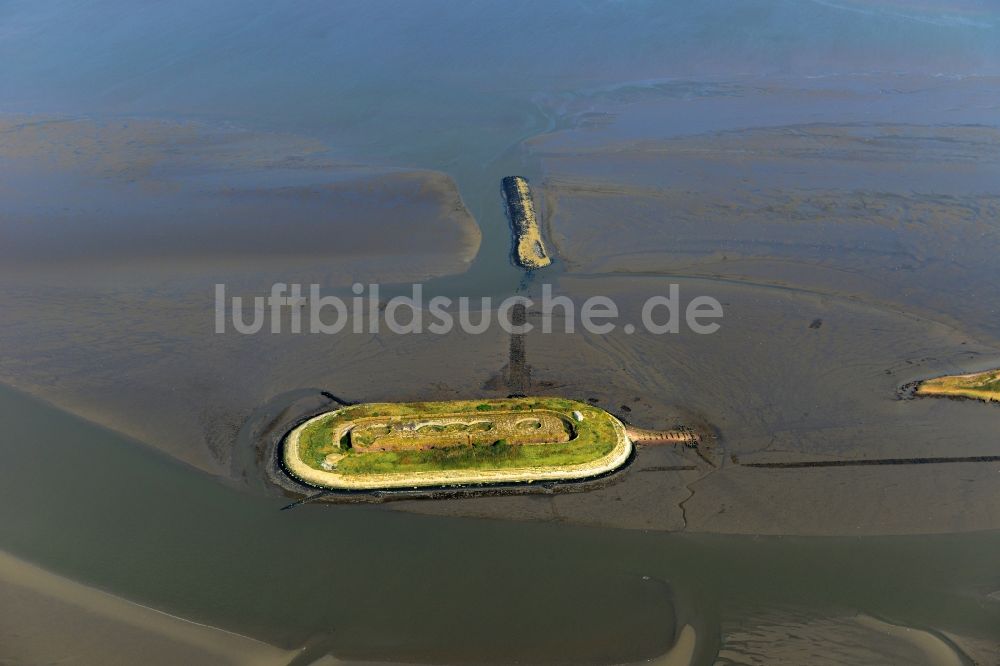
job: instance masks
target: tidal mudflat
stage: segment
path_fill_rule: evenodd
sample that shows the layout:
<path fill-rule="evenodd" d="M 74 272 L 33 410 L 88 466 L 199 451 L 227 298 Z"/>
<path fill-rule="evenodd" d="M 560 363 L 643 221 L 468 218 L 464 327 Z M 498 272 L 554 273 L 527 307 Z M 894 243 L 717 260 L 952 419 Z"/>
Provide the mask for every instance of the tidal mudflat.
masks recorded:
<path fill-rule="evenodd" d="M 95 120 L 38 116 L 13 116 L 0 120 L 0 167 L 5 183 L 6 240 L 2 250 L 5 278 L 54 284 L 96 282 L 99 290 L 113 277 L 131 288 L 174 289 L 206 280 L 225 281 L 245 288 L 270 278 L 343 287 L 355 280 L 414 281 L 465 271 L 479 250 L 480 231 L 448 175 L 435 171 L 350 164 L 315 139 L 195 122 L 159 121 L 137 118 Z"/>
<path fill-rule="evenodd" d="M 219 480 L 114 433 L 9 389 L 2 389 L 0 412 L 14 441 L 43 437 L 47 447 L 11 447 L 0 471 L 4 549 L 41 567 L 167 613 L 263 641 L 274 648 L 232 637 L 214 644 L 219 663 L 232 663 L 236 654 L 273 655 L 292 650 L 306 664 L 330 653 L 345 662 L 506 663 L 518 658 L 535 663 L 633 663 L 667 654 L 688 625 L 696 632 L 695 664 L 762 657 L 760 636 L 798 636 L 794 642 L 774 640 L 767 649 L 825 659 L 849 642 L 853 654 L 916 654 L 917 663 L 947 663 L 921 656 L 906 639 L 871 631 L 853 619 L 859 613 L 923 630 L 968 654 L 995 654 L 995 631 L 1000 615 L 995 599 L 997 532 L 918 536 L 829 538 L 746 536 L 582 528 L 563 521 L 542 524 L 512 520 L 471 520 L 408 515 L 370 506 L 305 505 L 283 512 L 275 499 Z M 87 626 L 85 617 L 114 611 L 75 596 L 59 638 L 72 655 L 84 649 L 71 628 Z M 30 634 L 9 635 L 4 646 L 43 654 Z M 516 615 L 517 645 L 492 630 Z M 384 565 L 402 539 L 408 546 L 390 573 Z M 166 617 L 155 631 L 191 638 L 189 628 L 174 634 Z M 31 471 L 46 468 L 44 493 Z M 332 552 L 351 565 L 330 566 Z M 274 566 L 285 562 L 294 551 L 295 566 Z M 480 575 L 481 569 L 505 574 L 501 577 Z M 390 580 L 392 585 L 371 585 L 374 579 Z M 840 626 L 846 634 L 823 630 Z"/>
<path fill-rule="evenodd" d="M 298 537 L 312 520 L 358 521 L 357 539 L 371 539 L 372 516 L 388 522 L 383 547 L 429 521 L 412 513 L 443 514 L 441 538 L 465 541 L 479 518 L 517 543 L 534 534 L 540 554 L 579 527 L 581 567 L 629 543 L 655 571 L 633 578 L 637 563 L 628 559 L 598 586 L 621 620 L 632 647 L 624 650 L 618 640 L 574 643 L 576 663 L 624 662 L 665 653 L 681 631 L 672 614 L 706 602 L 697 592 L 648 592 L 644 576 L 678 585 L 694 560 L 659 560 L 678 543 L 668 532 L 834 536 L 865 536 L 873 551 L 848 574 L 885 570 L 923 543 L 912 536 L 967 532 L 969 538 L 924 536 L 942 561 L 954 561 L 955 551 L 989 553 L 976 532 L 996 529 L 997 463 L 971 460 L 992 455 L 997 412 L 971 403 L 897 400 L 897 387 L 917 379 L 988 364 L 999 356 L 990 317 L 970 314 L 965 267 L 940 260 L 938 253 L 961 246 L 965 214 L 980 243 L 966 255 L 974 273 L 989 274 L 992 233 L 976 213 L 990 198 L 962 192 L 897 195 L 807 189 L 786 173 L 730 209 L 713 185 L 728 156 L 753 154 L 753 137 L 692 137 L 651 152 L 712 153 L 713 186 L 700 195 L 649 184 L 649 155 L 618 154 L 600 159 L 638 160 L 643 169 L 614 168 L 614 173 L 644 173 L 637 184 L 578 170 L 576 161 L 543 151 L 544 141 L 567 142 L 559 131 L 532 143 L 519 158 L 546 175 L 538 189 L 542 222 L 553 237 L 558 258 L 547 277 L 561 294 L 613 296 L 627 317 L 635 317 L 643 299 L 677 282 L 685 294 L 711 294 L 726 306 L 726 325 L 718 335 L 663 337 L 643 333 L 524 335 L 516 346 L 503 331 L 437 336 L 214 335 L 211 291 L 197 288 L 218 273 L 257 294 L 278 275 L 287 281 L 316 279 L 347 290 L 353 273 L 311 254 L 219 261 L 193 247 L 190 256 L 164 254 L 109 271 L 99 247 L 65 243 L 65 257 L 30 266 L 5 263 L 5 381 L 155 447 L 216 476 L 198 477 L 207 488 L 237 486 L 231 501 L 275 511 L 273 543 Z M 325 507 L 322 498 L 284 513 L 277 510 L 311 493 L 272 484 L 266 472 L 276 443 L 298 419 L 331 408 L 333 397 L 354 401 L 454 399 L 503 396 L 526 388 L 537 394 L 566 395 L 594 403 L 640 427 L 691 426 L 706 434 L 704 448 L 643 448 L 621 479 L 583 492 Z M 468 626 L 467 643 L 440 650 L 444 635 L 383 616 L 396 594 L 376 596 L 337 577 L 332 586 L 352 599 L 351 639 L 330 632 L 326 619 L 296 630 L 277 622 L 277 610 L 237 611 L 211 594 L 194 594 L 198 580 L 177 588 L 139 586 L 102 566 L 82 567 L 69 550 L 22 523 L 21 535 L 4 543 L 11 552 L 131 598 L 286 648 L 308 643 L 321 653 L 435 662 L 488 660 L 482 653 L 513 656 Z M 388 202 L 404 212 L 408 230 L 453 219 L 451 241 L 429 243 L 425 262 L 403 276 L 459 271 L 477 243 L 454 188 L 441 175 L 353 173 L 317 196 L 323 210 L 371 210 Z M 888 607 L 852 587 L 856 595 L 797 594 L 795 615 L 833 619 L 804 621 L 819 634 L 869 636 L 849 619 L 856 610 L 962 636 L 967 644 L 993 640 L 990 566 L 970 555 L 968 578 L 951 588 L 944 577 L 934 594 L 970 593 L 986 610 L 965 607 L 911 614 L 911 581 L 927 572 L 900 572 Z M 734 610 L 735 579 L 697 626 L 700 656 L 758 648 L 741 628 L 721 629 L 718 613 L 743 627 L 762 610 Z M 479 253 L 506 258 L 509 244 L 496 178 L 487 173 L 493 209 L 473 197 L 470 208 L 493 211 L 475 220 L 501 231 Z M 86 476 L 90 494 L 98 483 L 108 504 L 88 515 L 118 520 L 123 479 L 134 472 L 121 468 L 121 476 Z M 816 137 L 786 128 L 789 144 L 860 142 L 855 129 L 826 129 Z M 574 568 L 549 589 L 580 610 L 587 606 L 575 584 L 592 574 Z M 542 662 L 567 654 L 546 646 L 550 636 L 524 634 L 518 649 Z M 411 238 L 373 230 L 372 252 L 410 251 Z M 973 146 L 957 148 L 972 181 L 994 164 Z M 750 540 L 723 536 L 719 567 L 746 555 Z M 436 618 L 451 629 L 470 598 L 455 592 Z M 821 151 L 785 169 L 796 176 L 838 162 Z M 305 195 L 300 180 L 294 189 L 261 197 L 297 211 Z M 356 265 L 374 273 L 400 270 L 395 257 L 373 254 Z M 509 274 L 477 259 L 468 270 L 474 280 L 506 279 Z M 508 592 L 490 585 L 477 590 L 507 610 L 519 607 Z M 815 565 L 816 551 L 780 548 L 780 560 Z M 890 174 L 899 166 L 877 145 L 859 169 L 873 161 Z M 840 551 L 823 555 L 829 574 L 809 574 L 819 587 L 831 581 Z M 20 509 L 33 526 L 54 518 L 29 511 L 50 505 L 31 501 Z M 25 230 L 21 250 L 41 247 L 37 230 Z M 306 571 L 283 584 L 299 590 L 315 577 Z M 794 622 L 765 619 L 769 631 L 790 632 Z M 208 524 L 188 534 L 205 550 Z M 568 624 L 605 621 L 580 611 Z M 976 129 L 961 136 L 989 141 L 990 132 Z M 937 270 L 934 290 L 916 278 Z M 197 571 L 215 577 L 219 570 L 200 560 Z M 370 631 L 376 625 L 395 642 L 389 645 Z M 434 589 L 456 589 L 443 573 Z M 537 296 L 538 277 L 520 291 Z M 598 129 L 570 129 L 588 137 Z"/>
<path fill-rule="evenodd" d="M 10 351 L 0 371 L 8 384 L 36 393 L 107 425 L 163 447 L 188 462 L 216 470 L 230 458 L 231 443 L 212 444 L 212 430 L 239 426 L 205 414 L 224 408 L 221 402 L 194 397 L 202 391 L 228 393 L 226 375 L 270 373 L 281 365 L 265 360 L 275 353 L 258 348 L 243 360 L 233 359 L 227 371 L 219 363 L 220 348 L 231 341 L 204 327 L 203 317 L 212 313 L 214 296 L 204 287 L 224 283 L 229 297 L 267 292 L 275 281 L 317 284 L 330 293 L 345 293 L 355 280 L 420 280 L 467 270 L 479 247 L 480 232 L 449 177 L 439 172 L 344 165 L 326 157 L 328 150 L 313 140 L 185 123 L 134 120 L 94 121 L 24 117 L 7 119 L 0 137 L 0 169 L 5 174 L 6 232 L 1 270 L 5 309 L 4 343 Z M 206 353 L 216 360 L 199 362 L 201 380 L 188 374 L 192 367 L 177 360 Z M 177 421 L 169 404 L 188 403 L 189 416 Z M 193 381 L 202 389 L 182 389 Z M 169 366 L 186 377 L 170 376 Z"/>

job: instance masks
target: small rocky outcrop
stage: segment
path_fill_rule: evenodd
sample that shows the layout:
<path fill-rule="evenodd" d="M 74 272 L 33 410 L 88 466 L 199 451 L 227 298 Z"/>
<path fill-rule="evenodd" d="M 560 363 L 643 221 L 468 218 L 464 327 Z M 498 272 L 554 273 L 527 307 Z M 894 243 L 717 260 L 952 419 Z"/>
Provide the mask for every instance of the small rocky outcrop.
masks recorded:
<path fill-rule="evenodd" d="M 509 176 L 502 179 L 502 185 L 508 213 L 514 234 L 514 257 L 518 264 L 527 269 L 537 269 L 551 264 L 551 259 L 544 244 L 527 180 L 518 176 Z"/>

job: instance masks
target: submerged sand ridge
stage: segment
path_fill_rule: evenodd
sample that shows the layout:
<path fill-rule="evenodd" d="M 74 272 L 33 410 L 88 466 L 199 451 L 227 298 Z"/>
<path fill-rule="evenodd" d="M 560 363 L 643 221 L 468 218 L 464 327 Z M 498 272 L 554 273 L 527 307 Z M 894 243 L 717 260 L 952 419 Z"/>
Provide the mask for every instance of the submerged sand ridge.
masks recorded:
<path fill-rule="evenodd" d="M 5 240 L 0 253 L 8 273 L 22 274 L 33 271 L 58 284 L 60 274 L 74 272 L 73 284 L 93 283 L 114 272 L 116 292 L 129 292 L 125 285 L 142 283 L 171 288 L 185 280 L 198 286 L 224 281 L 232 287 L 272 281 L 349 285 L 353 281 L 406 282 L 465 272 L 478 252 L 482 234 L 449 175 L 437 171 L 360 165 L 339 159 L 322 142 L 293 135 L 250 131 L 199 123 L 134 119 L 106 120 L 0 116 L 0 176 L 4 180 Z"/>
<path fill-rule="evenodd" d="M 0 590 L 5 602 L 0 613 L 0 659 L 14 663 L 144 664 L 170 666 L 181 663 L 253 666 L 279 666 L 288 664 L 300 651 L 283 649 L 237 634 L 183 619 L 75 582 L 0 551 Z"/>

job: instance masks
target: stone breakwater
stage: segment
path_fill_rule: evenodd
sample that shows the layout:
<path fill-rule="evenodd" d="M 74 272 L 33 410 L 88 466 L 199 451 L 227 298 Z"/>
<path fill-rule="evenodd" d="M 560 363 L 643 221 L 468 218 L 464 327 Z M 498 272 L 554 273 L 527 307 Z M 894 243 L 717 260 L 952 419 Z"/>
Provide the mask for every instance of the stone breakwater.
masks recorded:
<path fill-rule="evenodd" d="M 518 264 L 527 269 L 537 269 L 551 264 L 551 259 L 544 244 L 527 180 L 518 176 L 509 176 L 502 179 L 502 186 L 507 208 L 514 234 L 514 257 Z"/>
<path fill-rule="evenodd" d="M 701 436 L 693 430 L 685 427 L 663 430 L 655 430 L 639 428 L 631 425 L 625 425 L 626 431 L 629 438 L 634 444 L 651 445 L 682 445 L 695 449 L 701 442 Z"/>

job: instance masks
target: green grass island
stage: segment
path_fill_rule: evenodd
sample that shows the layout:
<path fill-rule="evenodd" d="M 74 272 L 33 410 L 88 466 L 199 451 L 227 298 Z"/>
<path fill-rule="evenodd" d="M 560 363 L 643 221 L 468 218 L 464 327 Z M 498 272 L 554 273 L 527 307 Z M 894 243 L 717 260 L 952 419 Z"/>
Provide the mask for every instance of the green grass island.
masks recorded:
<path fill-rule="evenodd" d="M 598 476 L 622 467 L 632 453 L 632 444 L 622 423 L 604 410 L 585 403 L 554 397 L 519 398 L 407 403 L 367 403 L 348 406 L 312 417 L 292 430 L 284 439 L 283 463 L 290 474 L 309 485 L 338 490 L 368 490 L 573 480 Z"/>
<path fill-rule="evenodd" d="M 1000 402 L 1000 368 L 976 373 L 946 376 L 925 380 L 917 384 L 916 395 L 922 396 L 966 398 L 991 402 Z"/>

